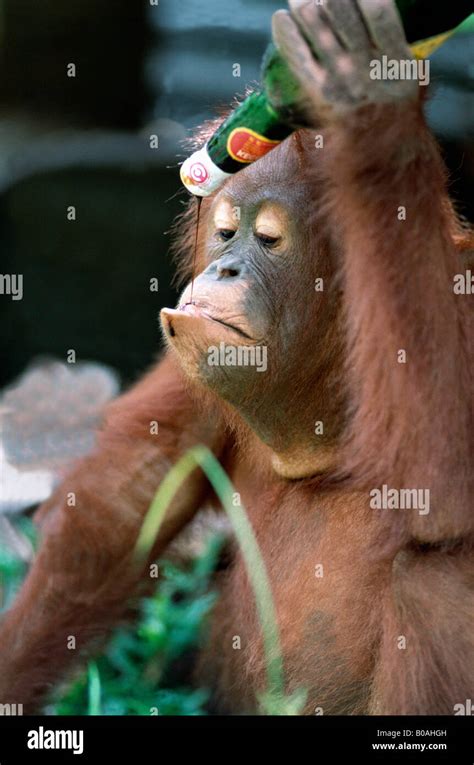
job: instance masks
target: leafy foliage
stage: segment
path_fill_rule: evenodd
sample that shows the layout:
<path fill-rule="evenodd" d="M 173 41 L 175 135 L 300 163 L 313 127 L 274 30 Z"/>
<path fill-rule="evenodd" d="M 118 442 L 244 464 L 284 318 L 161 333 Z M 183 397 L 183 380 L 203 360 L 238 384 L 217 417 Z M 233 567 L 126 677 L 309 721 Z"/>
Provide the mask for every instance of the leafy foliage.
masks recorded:
<path fill-rule="evenodd" d="M 210 588 L 212 574 L 215 569 L 223 538 L 215 534 L 209 541 L 202 555 L 182 568 L 166 560 L 160 563 L 156 590 L 153 595 L 141 600 L 136 621 L 116 630 L 102 654 L 67 686 L 60 689 L 57 699 L 46 710 L 49 714 L 66 715 L 89 715 L 94 714 L 117 715 L 206 715 L 205 706 L 209 695 L 207 690 L 191 688 L 182 680 L 192 651 L 198 647 L 209 614 L 217 596 Z M 1 610 L 6 609 L 11 603 L 27 572 L 27 565 L 6 547 L 0 544 L 0 576 Z M 15 519 L 15 529 L 33 543 L 35 536 L 34 525 L 26 518 Z"/>
<path fill-rule="evenodd" d="M 186 664 L 186 657 L 198 644 L 209 613 L 217 596 L 209 589 L 210 579 L 215 568 L 221 544 L 221 537 L 213 536 L 202 556 L 198 558 L 185 570 L 165 561 L 160 564 L 159 584 L 154 594 L 141 602 L 137 622 L 117 629 L 103 654 L 63 692 L 56 702 L 48 711 L 58 715 L 80 714 L 133 715 L 197 715 L 204 714 L 208 693 L 205 689 L 193 689 L 175 684 L 180 665 Z"/>

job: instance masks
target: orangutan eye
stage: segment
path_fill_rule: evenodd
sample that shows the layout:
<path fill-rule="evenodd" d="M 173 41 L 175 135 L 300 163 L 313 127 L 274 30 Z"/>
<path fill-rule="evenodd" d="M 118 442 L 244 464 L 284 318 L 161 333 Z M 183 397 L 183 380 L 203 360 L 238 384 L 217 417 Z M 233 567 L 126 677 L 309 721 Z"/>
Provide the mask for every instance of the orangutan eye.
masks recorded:
<path fill-rule="evenodd" d="M 219 229 L 217 233 L 218 236 L 221 240 L 226 241 L 231 240 L 235 233 L 236 233 L 235 230 L 229 229 Z"/>
<path fill-rule="evenodd" d="M 281 237 L 275 236 L 268 236 L 270 235 L 256 233 L 255 235 L 258 240 L 263 244 L 267 246 L 269 246 L 274 245 L 280 241 Z"/>

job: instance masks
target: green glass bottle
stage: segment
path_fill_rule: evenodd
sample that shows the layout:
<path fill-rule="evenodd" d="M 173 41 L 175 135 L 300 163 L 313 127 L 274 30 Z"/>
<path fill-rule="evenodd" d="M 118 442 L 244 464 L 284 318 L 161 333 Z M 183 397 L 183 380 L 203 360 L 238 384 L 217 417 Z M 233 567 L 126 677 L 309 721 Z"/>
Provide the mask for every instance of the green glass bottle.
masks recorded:
<path fill-rule="evenodd" d="M 184 162 L 181 168 L 181 180 L 189 191 L 198 196 L 207 196 L 215 191 L 228 177 L 266 154 L 298 127 L 292 119 L 292 106 L 296 101 L 298 86 L 276 48 L 272 43 L 265 53 L 262 68 L 262 87 L 248 96 L 226 119 L 203 148 L 196 152 Z M 472 0 L 454 0 L 437 3 L 432 0 L 395 0 L 403 23 L 407 39 L 415 56 L 423 58 L 428 56 L 447 39 L 457 26 L 469 16 L 472 10 Z M 267 90 L 272 92 L 272 102 L 268 99 Z"/>

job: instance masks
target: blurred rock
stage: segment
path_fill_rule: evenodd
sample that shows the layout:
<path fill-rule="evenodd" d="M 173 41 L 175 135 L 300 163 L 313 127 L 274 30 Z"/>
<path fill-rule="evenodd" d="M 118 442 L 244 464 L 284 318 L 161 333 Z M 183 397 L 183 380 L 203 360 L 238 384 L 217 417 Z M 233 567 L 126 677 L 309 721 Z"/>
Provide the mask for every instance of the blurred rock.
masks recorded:
<path fill-rule="evenodd" d="M 58 477 L 73 461 L 92 450 L 104 407 L 120 391 L 117 375 L 111 370 L 99 364 L 87 363 L 67 365 L 54 361 L 38 361 L 4 392 L 0 399 L 0 425 L 1 429 L 0 456 L 1 471 L 0 480 L 0 513 L 16 512 L 44 500 L 49 496 Z"/>

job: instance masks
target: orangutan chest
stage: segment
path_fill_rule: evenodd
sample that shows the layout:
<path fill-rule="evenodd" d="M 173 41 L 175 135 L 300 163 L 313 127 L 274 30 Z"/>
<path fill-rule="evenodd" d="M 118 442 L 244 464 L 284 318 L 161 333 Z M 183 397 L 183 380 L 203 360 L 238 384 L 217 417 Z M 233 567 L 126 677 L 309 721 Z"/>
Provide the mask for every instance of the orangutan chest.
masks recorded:
<path fill-rule="evenodd" d="M 314 714 L 364 713 L 367 707 L 374 645 L 377 635 L 377 611 L 376 584 L 382 572 L 354 547 L 349 547 L 345 538 L 336 538 L 340 523 L 308 514 L 301 517 L 299 527 L 289 516 L 285 526 L 285 514 L 277 513 L 264 524 L 254 521 L 259 547 L 264 560 L 270 587 L 261 588 L 255 580 L 255 571 L 249 572 L 241 554 L 237 553 L 231 565 L 221 576 L 219 584 L 220 597 L 213 614 L 209 640 L 200 662 L 201 676 L 212 686 L 216 707 L 225 712 L 252 712 L 258 708 L 258 699 L 267 689 L 272 678 L 268 636 L 276 626 L 286 694 L 303 691 L 306 695 L 304 712 Z M 280 527 L 274 543 L 271 531 L 272 523 Z M 262 615 L 274 613 L 275 623 L 267 623 Z"/>

